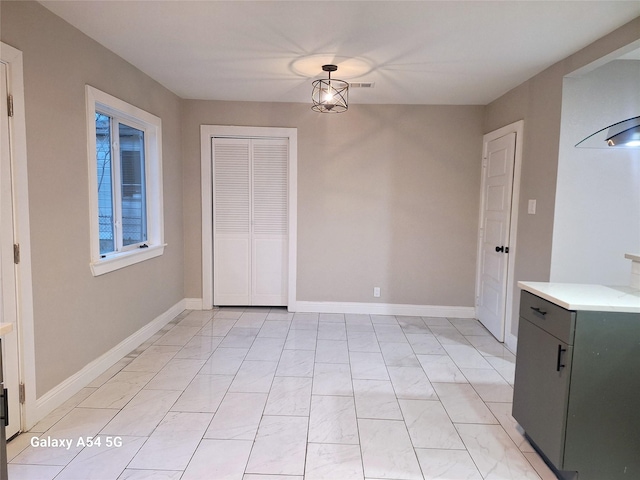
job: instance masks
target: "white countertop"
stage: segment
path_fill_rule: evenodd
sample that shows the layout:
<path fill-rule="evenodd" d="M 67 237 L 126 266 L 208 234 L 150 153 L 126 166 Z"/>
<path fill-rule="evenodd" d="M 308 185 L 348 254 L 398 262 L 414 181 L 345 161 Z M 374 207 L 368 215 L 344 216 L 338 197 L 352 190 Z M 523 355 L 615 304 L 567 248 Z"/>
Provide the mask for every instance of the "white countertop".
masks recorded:
<path fill-rule="evenodd" d="M 586 284 L 552 283 L 547 282 L 518 282 L 518 286 L 522 289 L 547 300 L 569 310 L 579 310 L 594 311 L 640 313 L 640 290 L 635 288 L 622 286 L 609 286 Z"/>
<path fill-rule="evenodd" d="M 2 336 L 6 334 L 11 332 L 13 329 L 13 324 L 11 323 L 0 323 L 0 336 Z"/>

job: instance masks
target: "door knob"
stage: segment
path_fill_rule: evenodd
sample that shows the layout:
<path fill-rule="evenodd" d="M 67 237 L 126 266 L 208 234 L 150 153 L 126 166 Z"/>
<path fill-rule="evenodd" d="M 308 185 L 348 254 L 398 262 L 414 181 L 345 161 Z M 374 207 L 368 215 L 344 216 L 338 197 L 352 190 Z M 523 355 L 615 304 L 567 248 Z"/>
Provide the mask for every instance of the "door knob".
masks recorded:
<path fill-rule="evenodd" d="M 496 246 L 495 249 L 496 252 L 504 252 L 504 246 Z"/>

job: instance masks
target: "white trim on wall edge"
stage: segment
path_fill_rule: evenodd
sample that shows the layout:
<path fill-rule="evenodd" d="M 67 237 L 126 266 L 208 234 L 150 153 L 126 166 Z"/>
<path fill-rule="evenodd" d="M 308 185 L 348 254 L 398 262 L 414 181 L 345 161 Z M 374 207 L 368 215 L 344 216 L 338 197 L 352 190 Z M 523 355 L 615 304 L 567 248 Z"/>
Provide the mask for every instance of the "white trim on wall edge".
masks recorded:
<path fill-rule="evenodd" d="M 503 343 L 514 352 L 517 341 L 517 337 L 511 333 L 512 320 L 511 320 L 515 304 L 519 305 L 519 296 L 514 294 L 517 290 L 516 280 L 514 276 L 517 253 L 517 239 L 519 215 L 519 207 L 521 186 L 524 133 L 524 120 L 519 120 L 484 135 L 482 156 L 484 157 L 486 145 L 491 141 L 499 138 L 510 133 L 516 133 L 516 141 L 514 157 L 512 196 L 509 236 L 509 254 L 507 258 L 507 268 L 504 327 L 504 338 Z M 480 281 L 479 262 L 480 256 L 480 234 L 478 229 L 475 287 L 475 300 L 477 304 L 479 295 Z M 479 211 L 479 226 L 482 219 L 482 207 Z"/>
<path fill-rule="evenodd" d="M 13 96 L 14 114 L 11 122 L 12 148 L 12 166 L 14 193 L 14 203 L 15 243 L 20 245 L 20 262 L 17 266 L 18 310 L 18 319 L 17 323 L 19 343 L 20 382 L 26 384 L 25 399 L 22 411 L 21 428 L 25 429 L 33 424 L 32 420 L 35 402 L 35 388 L 29 388 L 36 383 L 33 296 L 31 257 L 31 244 L 27 160 L 26 121 L 25 112 L 23 66 L 23 55 L 21 51 L 3 42 L 0 42 L 0 59 L 8 65 L 9 87 Z"/>
<path fill-rule="evenodd" d="M 293 313 L 297 312 L 304 313 L 340 313 L 394 315 L 439 317 L 460 318 L 475 318 L 475 307 L 443 306 L 417 305 L 397 304 L 369 303 L 345 302 L 322 302 L 298 301 L 293 305 L 289 305 L 288 310 Z M 185 308 L 189 310 L 203 310 L 203 301 L 199 298 L 187 298 Z M 514 340 L 517 338 L 512 335 Z"/>
<path fill-rule="evenodd" d="M 512 353 L 516 354 L 517 350 L 517 336 L 513 335 L 511 332 L 507 332 L 506 331 L 504 344 Z"/>
<path fill-rule="evenodd" d="M 183 301 L 185 301 L 185 309 L 188 310 L 203 310 L 203 302 L 202 298 L 187 298 Z"/>
<path fill-rule="evenodd" d="M 265 137 L 278 138 L 287 138 L 289 142 L 288 207 L 288 294 L 287 305 L 291 311 L 296 302 L 297 290 L 297 178 L 297 128 L 279 127 L 265 127 L 201 125 L 201 218 L 202 238 L 201 242 L 202 250 L 202 299 L 203 309 L 210 309 L 214 307 L 213 296 L 213 210 L 212 139 L 216 137 L 234 137 L 257 138 Z"/>
<path fill-rule="evenodd" d="M 151 337 L 186 309 L 187 299 L 182 299 L 163 313 L 101 356 L 91 362 L 79 371 L 56 386 L 36 400 L 35 414 L 30 425 L 26 425 L 27 430 L 51 412 L 86 386 Z"/>
<path fill-rule="evenodd" d="M 447 306 L 419 305 L 399 304 L 371 303 L 341 302 L 324 302 L 296 301 L 296 310 L 288 309 L 297 312 L 324 313 L 376 314 L 386 315 L 424 316 L 433 317 L 468 318 L 475 318 L 475 307 Z"/>

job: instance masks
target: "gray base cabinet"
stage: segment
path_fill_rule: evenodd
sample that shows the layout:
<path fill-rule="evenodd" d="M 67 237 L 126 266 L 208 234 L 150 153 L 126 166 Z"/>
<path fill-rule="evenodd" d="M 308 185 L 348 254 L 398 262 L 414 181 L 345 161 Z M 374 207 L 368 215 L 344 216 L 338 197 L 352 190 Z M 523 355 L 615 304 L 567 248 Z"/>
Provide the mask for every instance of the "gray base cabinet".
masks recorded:
<path fill-rule="evenodd" d="M 581 311 L 568 310 L 523 290 L 521 300 L 513 407 L 513 415 L 534 445 L 558 471 L 577 472 L 577 480 L 623 480 L 640 479 L 640 314 L 632 313 Z"/>

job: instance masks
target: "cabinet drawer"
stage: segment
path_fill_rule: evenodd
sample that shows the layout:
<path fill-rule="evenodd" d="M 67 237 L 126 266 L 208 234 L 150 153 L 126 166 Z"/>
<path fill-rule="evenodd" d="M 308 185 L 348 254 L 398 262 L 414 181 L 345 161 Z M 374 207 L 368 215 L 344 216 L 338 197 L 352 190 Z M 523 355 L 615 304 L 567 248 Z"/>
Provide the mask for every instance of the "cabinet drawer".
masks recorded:
<path fill-rule="evenodd" d="M 572 345 L 574 336 L 575 317 L 576 312 L 568 310 L 523 290 L 521 294 L 520 311 L 520 316 L 528 320 L 562 341 L 568 344 Z"/>

